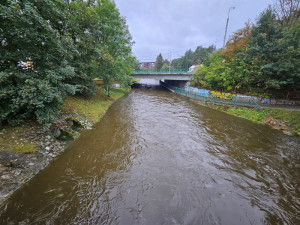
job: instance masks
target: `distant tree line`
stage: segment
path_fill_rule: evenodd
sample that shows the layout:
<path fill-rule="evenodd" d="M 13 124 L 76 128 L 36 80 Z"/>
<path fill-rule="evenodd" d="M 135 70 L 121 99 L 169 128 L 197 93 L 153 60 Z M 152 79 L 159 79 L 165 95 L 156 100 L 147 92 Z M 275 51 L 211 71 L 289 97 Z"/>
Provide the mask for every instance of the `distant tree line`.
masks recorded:
<path fill-rule="evenodd" d="M 172 60 L 172 68 L 177 69 L 187 70 L 193 65 L 195 65 L 208 64 L 210 60 L 211 56 L 216 49 L 217 48 L 213 45 L 210 46 L 206 48 L 201 46 L 199 46 L 194 50 L 196 51 L 189 50 L 185 52 L 184 56 Z"/>
<path fill-rule="evenodd" d="M 261 13 L 256 23 L 252 25 L 248 22 L 245 27 L 235 32 L 230 38 L 225 48 L 214 52 L 206 66 L 198 69 L 193 76 L 192 84 L 196 86 L 224 91 L 255 92 L 263 95 L 279 97 L 283 97 L 292 92 L 300 91 L 300 20 L 299 1 L 291 0 L 278 0 L 275 6 L 267 8 L 264 12 Z"/>
<path fill-rule="evenodd" d="M 1 0 L 0 6 L 0 125 L 8 123 L 13 124 L 19 123 L 25 119 L 34 117 L 40 123 L 49 123 L 54 121 L 64 100 L 64 96 L 77 94 L 86 95 L 95 95 L 94 78 L 102 79 L 104 92 L 109 96 L 113 80 L 117 80 L 126 86 L 130 85 L 131 79 L 128 75 L 132 72 L 136 60 L 131 56 L 132 39 L 124 18 L 120 14 L 114 2 L 109 0 L 25 0 L 21 1 L 15 0 Z"/>
<path fill-rule="evenodd" d="M 180 57 L 181 58 L 176 58 L 171 61 L 171 65 L 170 65 L 170 61 L 166 59 L 163 59 L 161 52 L 156 58 L 154 70 L 168 70 L 170 66 L 171 68 L 171 69 L 186 70 L 186 71 L 193 65 L 198 65 L 205 64 L 209 63 L 211 56 L 216 49 L 217 48 L 213 45 L 210 46 L 206 48 L 201 46 L 199 46 L 194 50 L 196 51 L 189 50 L 185 52 L 184 56 Z"/>

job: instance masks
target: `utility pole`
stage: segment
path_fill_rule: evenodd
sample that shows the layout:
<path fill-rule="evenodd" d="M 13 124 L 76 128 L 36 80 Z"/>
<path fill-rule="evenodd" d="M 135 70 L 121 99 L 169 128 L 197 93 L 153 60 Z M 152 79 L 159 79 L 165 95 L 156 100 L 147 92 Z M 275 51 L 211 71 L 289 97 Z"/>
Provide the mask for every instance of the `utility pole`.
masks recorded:
<path fill-rule="evenodd" d="M 226 24 L 225 33 L 224 37 L 223 48 L 225 48 L 226 41 L 227 31 L 228 27 L 229 19 L 230 10 L 233 9 L 234 11 L 235 7 L 230 7 L 228 13 L 227 21 Z"/>
<path fill-rule="evenodd" d="M 169 49 L 169 73 L 171 73 L 171 51 Z"/>

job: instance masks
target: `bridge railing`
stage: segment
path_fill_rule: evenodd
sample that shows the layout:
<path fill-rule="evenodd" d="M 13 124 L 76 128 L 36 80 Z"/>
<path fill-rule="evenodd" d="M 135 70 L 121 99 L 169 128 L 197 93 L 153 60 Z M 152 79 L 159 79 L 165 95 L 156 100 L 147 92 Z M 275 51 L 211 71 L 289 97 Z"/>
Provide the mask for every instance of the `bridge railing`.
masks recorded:
<path fill-rule="evenodd" d="M 190 73 L 186 70 L 180 70 L 174 69 L 168 70 L 170 69 L 167 69 L 163 70 L 134 70 L 133 74 L 169 74 L 167 73 L 175 74 Z"/>
<path fill-rule="evenodd" d="M 229 104 L 233 105 L 240 106 L 252 107 L 261 108 L 261 106 L 257 104 L 253 98 L 249 96 L 239 96 L 227 94 L 217 94 L 214 92 L 208 93 L 210 92 L 202 93 L 190 91 L 189 91 L 172 86 L 167 84 L 163 82 L 162 85 L 167 87 L 168 88 L 181 95 L 189 97 L 195 99 L 205 101 L 220 103 L 225 104 Z"/>

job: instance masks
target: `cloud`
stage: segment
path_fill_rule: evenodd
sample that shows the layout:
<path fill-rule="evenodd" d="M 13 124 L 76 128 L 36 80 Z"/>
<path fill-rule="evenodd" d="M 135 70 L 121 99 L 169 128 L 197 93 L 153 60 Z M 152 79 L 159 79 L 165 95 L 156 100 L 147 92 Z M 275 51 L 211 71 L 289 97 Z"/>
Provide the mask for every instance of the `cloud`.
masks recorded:
<path fill-rule="evenodd" d="M 141 61 L 154 61 L 157 55 L 161 52 L 165 59 L 171 50 L 173 58 L 183 55 L 186 50 L 190 49 L 194 50 L 197 46 L 201 45 L 206 47 L 213 44 L 218 47 L 222 47 L 228 10 L 232 5 L 237 8 L 230 12 L 230 17 L 228 31 L 228 36 L 238 29 L 242 28 L 248 20 L 254 21 L 257 17 L 268 5 L 273 3 L 274 0 L 251 0 L 212 0 L 208 1 L 200 0 L 151 0 L 147 1 L 137 0 L 115 0 L 116 4 L 119 9 L 122 16 L 125 16 L 135 43 L 133 50 L 134 55 Z"/>

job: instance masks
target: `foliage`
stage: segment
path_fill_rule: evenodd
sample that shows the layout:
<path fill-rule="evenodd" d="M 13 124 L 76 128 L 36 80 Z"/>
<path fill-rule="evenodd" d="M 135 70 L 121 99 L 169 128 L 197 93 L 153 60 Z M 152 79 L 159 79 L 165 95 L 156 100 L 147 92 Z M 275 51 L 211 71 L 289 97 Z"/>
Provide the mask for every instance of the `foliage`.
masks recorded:
<path fill-rule="evenodd" d="M 225 91 L 255 92 L 263 96 L 285 97 L 288 92 L 300 91 L 300 19 L 292 23 L 288 23 L 284 26 L 277 20 L 274 12 L 271 8 L 267 8 L 259 17 L 256 24 L 251 27 L 247 22 L 245 27 L 235 32 L 228 42 L 225 49 L 221 51 L 215 51 L 212 56 L 206 62 L 204 67 L 197 70 L 193 75 L 192 85 Z"/>
<path fill-rule="evenodd" d="M 244 28 L 240 29 L 233 34 L 229 39 L 226 45 L 226 48 L 222 50 L 222 55 L 228 58 L 233 58 L 236 54 L 242 50 L 246 49 L 251 32 L 251 29 L 249 21 L 248 23 L 246 23 Z"/>
<path fill-rule="evenodd" d="M 157 56 L 155 63 L 154 69 L 158 71 L 162 69 L 164 62 L 162 61 L 164 61 L 162 56 L 161 53 Z"/>
<path fill-rule="evenodd" d="M 108 0 L 99 0 L 95 9 L 99 18 L 100 22 L 100 42 L 101 46 L 98 51 L 99 52 L 99 56 L 97 60 L 93 61 L 94 74 L 97 74 L 97 77 L 102 79 L 104 83 L 103 85 L 106 95 L 110 97 L 110 92 L 112 84 L 112 81 L 118 80 L 127 88 L 131 83 L 131 79 L 129 76 L 133 71 L 135 64 L 135 59 L 131 55 L 132 38 L 128 30 L 128 27 L 124 18 L 120 17 L 120 13 L 116 7 L 115 3 Z"/>
<path fill-rule="evenodd" d="M 118 80 L 126 87 L 132 83 L 129 75 L 134 67 L 134 59 L 131 55 L 131 47 L 133 43 L 125 19 L 121 17 L 115 3 L 109 0 L 75 0 L 71 1 L 63 0 L 33 0 L 29 1 L 1 1 L 0 6 L 0 88 L 0 124 L 6 123 L 15 124 L 27 118 L 35 117 L 38 122 L 48 124 L 54 122 L 66 95 L 72 95 L 76 94 L 91 95 L 95 94 L 95 86 L 92 78 L 99 78 L 103 81 L 107 96 L 109 97 L 112 81 Z"/>
<path fill-rule="evenodd" d="M 300 111 L 294 111 L 278 109 L 273 109 L 269 111 L 269 116 L 271 116 L 276 119 L 283 121 L 288 124 L 289 127 L 292 132 L 297 135 L 300 135 Z"/>
<path fill-rule="evenodd" d="M 164 63 L 161 69 L 162 70 L 166 70 L 164 71 L 169 70 L 169 64 L 165 63 Z"/>
<path fill-rule="evenodd" d="M 268 110 L 258 111 L 257 109 L 241 108 L 230 108 L 226 111 L 230 114 L 232 114 L 240 117 L 251 121 L 254 122 L 258 123 L 259 122 L 266 117 Z"/>
<path fill-rule="evenodd" d="M 273 10 L 275 13 L 277 17 L 277 21 L 283 26 L 291 25 L 295 23 L 300 17 L 300 1 L 298 0 L 277 0 L 275 5 L 273 6 Z"/>
<path fill-rule="evenodd" d="M 291 26 L 283 28 L 278 25 L 275 15 L 271 9 L 268 9 L 261 14 L 256 27 L 254 27 L 249 42 L 249 55 L 251 59 L 260 59 L 257 62 L 260 69 L 260 76 L 257 76 L 257 84 L 261 86 L 262 89 L 268 89 L 273 92 L 280 91 L 284 92 L 287 90 L 291 91 L 299 88 L 300 65 L 298 60 L 300 55 L 300 35 L 299 22 Z"/>
<path fill-rule="evenodd" d="M 61 110 L 66 113 L 71 112 L 75 112 L 80 114 L 83 115 L 88 118 L 88 120 L 93 122 L 94 123 L 99 121 L 105 112 L 114 101 L 120 98 L 126 93 L 126 89 L 112 89 L 111 94 L 111 99 L 107 98 L 104 93 L 99 90 L 96 91 L 96 95 L 92 96 L 85 97 L 81 96 L 68 96 Z"/>
<path fill-rule="evenodd" d="M 249 108 L 229 108 L 226 110 L 227 109 L 221 110 L 228 113 L 257 123 L 268 124 L 274 126 L 274 128 L 279 129 L 287 130 L 294 134 L 299 136 L 300 134 L 300 111 L 296 111 L 279 109 L 272 109 L 266 108 L 262 110 L 260 110 Z"/>
<path fill-rule="evenodd" d="M 172 67 L 175 69 L 181 69 L 188 70 L 190 66 L 195 65 L 201 64 L 205 64 L 209 62 L 213 52 L 216 50 L 216 47 L 212 45 L 207 48 L 200 46 L 198 46 L 194 52 L 191 50 L 186 51 L 184 56 L 180 57 L 181 58 L 173 59 L 172 62 Z"/>
<path fill-rule="evenodd" d="M 71 85 L 66 82 L 66 79 L 74 76 L 74 70 L 68 63 L 69 56 L 68 52 L 73 50 L 70 40 L 65 34 L 65 24 L 60 20 L 65 17 L 63 1 L 57 0 L 34 0 L 32 1 L 6 1 L 0 4 L 0 43 L 1 47 L 0 52 L 1 56 L 0 65 L 0 124 L 6 122 L 14 124 L 33 116 L 41 123 L 48 123 L 54 120 L 59 111 L 59 107 L 63 102 L 63 96 L 67 94 L 74 94 L 77 88 L 76 85 Z"/>

